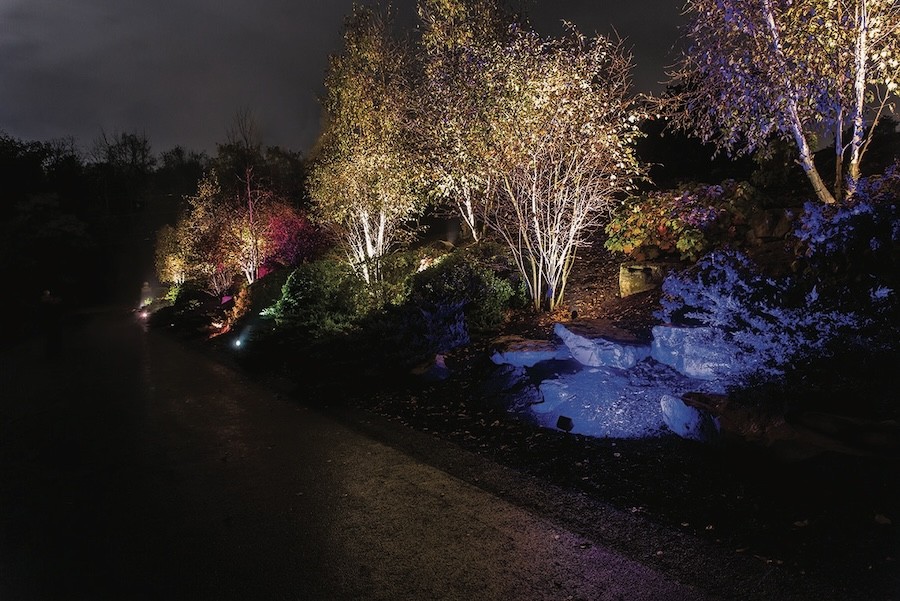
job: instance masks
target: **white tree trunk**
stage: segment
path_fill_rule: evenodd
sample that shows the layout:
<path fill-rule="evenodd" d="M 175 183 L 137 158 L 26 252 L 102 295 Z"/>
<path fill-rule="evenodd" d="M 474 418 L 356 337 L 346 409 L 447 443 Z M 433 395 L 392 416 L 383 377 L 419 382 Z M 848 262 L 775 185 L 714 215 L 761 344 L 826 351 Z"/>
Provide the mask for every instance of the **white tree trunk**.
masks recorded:
<path fill-rule="evenodd" d="M 854 82 L 853 135 L 851 142 L 851 151 L 847 187 L 848 196 L 855 193 L 861 173 L 860 166 L 864 141 L 864 119 L 868 45 L 868 14 L 865 0 L 856 0 L 856 41 L 854 57 L 855 78 Z"/>
<path fill-rule="evenodd" d="M 387 252 L 391 237 L 391 222 L 390 217 L 385 210 L 379 210 L 374 215 L 365 209 L 358 209 L 356 214 L 349 220 L 346 235 L 348 250 L 348 257 L 353 268 L 369 287 L 380 280 L 380 270 L 379 263 Z"/>
<path fill-rule="evenodd" d="M 828 189 L 815 166 L 809 146 L 798 114 L 796 93 L 785 74 L 784 88 L 787 95 L 789 125 L 799 152 L 799 162 L 811 183 L 818 198 L 826 204 L 832 204 L 836 202 L 834 197 Z M 769 30 L 772 41 L 773 50 L 782 65 L 786 64 L 778 27 L 775 22 L 770 0 L 760 0 L 764 19 Z"/>

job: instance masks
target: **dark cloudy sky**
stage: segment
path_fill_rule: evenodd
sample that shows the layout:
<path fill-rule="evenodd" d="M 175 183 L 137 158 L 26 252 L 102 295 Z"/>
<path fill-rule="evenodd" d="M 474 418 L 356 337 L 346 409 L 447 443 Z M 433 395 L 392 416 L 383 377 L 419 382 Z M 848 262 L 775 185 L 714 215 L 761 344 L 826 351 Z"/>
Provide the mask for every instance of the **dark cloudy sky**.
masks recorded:
<path fill-rule="evenodd" d="M 318 102 L 328 55 L 339 50 L 343 19 L 350 9 L 352 0 L 0 0 L 0 131 L 26 140 L 45 140 L 72 135 L 84 149 L 102 132 L 144 132 L 157 152 L 179 144 L 190 149 L 213 151 L 235 113 L 244 106 L 252 110 L 262 127 L 265 142 L 306 152 L 317 134 L 320 120 Z M 532 0 L 529 13 L 536 28 L 546 34 L 558 34 L 562 18 L 575 23 L 583 33 L 609 33 L 614 27 L 635 54 L 635 85 L 639 91 L 659 91 L 681 21 L 679 0 Z M 414 25 L 414 0 L 394 1 L 400 21 Z"/>

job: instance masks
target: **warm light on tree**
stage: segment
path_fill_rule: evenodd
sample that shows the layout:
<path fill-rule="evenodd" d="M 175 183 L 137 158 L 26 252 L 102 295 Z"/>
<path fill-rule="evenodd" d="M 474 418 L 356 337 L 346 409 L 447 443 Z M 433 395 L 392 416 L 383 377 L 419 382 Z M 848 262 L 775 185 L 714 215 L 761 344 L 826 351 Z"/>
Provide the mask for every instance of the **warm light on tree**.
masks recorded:
<path fill-rule="evenodd" d="M 498 0 L 420 0 L 418 12 L 422 26 L 421 46 L 423 51 L 424 101 L 417 104 L 417 126 L 425 176 L 436 196 L 454 208 L 475 241 L 479 240 L 484 225 L 483 217 L 494 191 L 493 182 L 489 171 L 488 120 L 491 105 L 497 101 L 489 84 L 486 69 L 492 49 L 508 40 L 508 28 L 513 18 Z"/>
<path fill-rule="evenodd" d="M 345 46 L 343 54 L 332 57 L 325 83 L 327 92 L 324 105 L 328 119 L 319 140 L 316 156 L 310 172 L 310 192 L 321 217 L 339 229 L 350 262 L 356 272 L 371 286 L 381 281 L 380 266 L 382 258 L 403 239 L 405 222 L 419 210 L 421 201 L 414 189 L 415 180 L 409 119 L 410 95 L 406 56 L 401 46 L 389 36 L 390 27 L 386 19 L 365 8 L 356 7 L 348 22 L 344 38 Z"/>
<path fill-rule="evenodd" d="M 242 273 L 249 285 L 257 280 L 261 266 L 271 262 L 290 265 L 311 255 L 322 242 L 317 230 L 291 205 L 249 179 L 243 192 L 226 193 L 222 190 L 215 172 L 211 172 L 202 179 L 194 196 L 188 198 L 185 213 L 174 228 L 166 225 L 157 236 L 157 269 L 162 281 L 181 283 L 191 273 L 197 278 L 205 280 L 207 290 L 220 297 L 230 287 L 233 274 Z"/>
<path fill-rule="evenodd" d="M 205 175 L 198 184 L 197 193 L 187 199 L 187 208 L 176 230 L 182 239 L 181 244 L 186 250 L 191 271 L 195 278 L 203 280 L 207 291 L 214 296 L 221 296 L 228 291 L 237 268 L 233 260 L 233 254 L 227 246 L 225 230 L 231 222 L 232 216 L 228 210 L 228 205 L 222 202 L 222 192 L 216 173 L 212 172 Z"/>
<path fill-rule="evenodd" d="M 526 282 L 536 309 L 554 309 L 563 299 L 566 283 L 579 247 L 586 244 L 590 233 L 603 223 L 621 195 L 631 189 L 633 179 L 642 173 L 634 151 L 640 117 L 629 94 L 630 59 L 615 42 L 601 36 L 589 40 L 570 27 L 569 35 L 563 40 L 544 40 L 532 32 L 518 31 L 510 44 L 496 51 L 490 65 L 491 85 L 497 88 L 500 101 L 492 107 L 489 119 L 491 159 L 490 171 L 497 186 L 497 200 L 487 215 L 490 227 L 507 242 Z"/>
<path fill-rule="evenodd" d="M 690 44 L 673 79 L 684 87 L 665 108 L 674 121 L 731 154 L 750 153 L 766 145 L 774 135 L 793 142 L 798 150 L 800 163 L 820 200 L 829 204 L 854 191 L 861 174 L 859 168 L 875 126 L 885 110 L 892 110 L 900 71 L 900 5 L 894 0 L 687 0 L 686 11 L 691 20 L 686 36 Z M 813 162 L 814 140 L 821 133 L 833 139 L 837 157 L 834 187 L 829 189 Z M 843 138 L 846 129 L 853 131 L 849 142 Z M 845 162 L 849 165 L 845 179 L 843 172 Z"/>
<path fill-rule="evenodd" d="M 184 244 L 185 240 L 180 235 L 176 228 L 170 225 L 164 225 L 157 234 L 155 250 L 155 264 L 157 276 L 161 283 L 172 284 L 178 286 L 184 284 L 187 279 L 189 266 L 188 251 Z"/>

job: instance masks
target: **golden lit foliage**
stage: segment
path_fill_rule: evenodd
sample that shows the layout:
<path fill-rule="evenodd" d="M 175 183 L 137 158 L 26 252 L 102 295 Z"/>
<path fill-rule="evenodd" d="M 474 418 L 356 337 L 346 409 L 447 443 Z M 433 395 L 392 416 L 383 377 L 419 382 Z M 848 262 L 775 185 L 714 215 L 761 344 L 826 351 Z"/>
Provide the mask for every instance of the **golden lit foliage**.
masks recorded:
<path fill-rule="evenodd" d="M 513 19 L 500 0 L 420 0 L 418 11 L 422 26 L 421 44 L 423 52 L 424 101 L 416 105 L 416 122 L 424 176 L 436 198 L 453 206 L 475 240 L 480 239 L 484 213 L 493 193 L 492 182 L 488 168 L 490 149 L 488 145 L 488 116 L 497 99 L 489 82 L 487 66 L 493 50 L 509 40 L 509 25 Z"/>
<path fill-rule="evenodd" d="M 320 217 L 340 228 L 350 261 L 357 273 L 369 284 L 378 282 L 380 259 L 402 240 L 403 224 L 420 208 L 421 200 L 415 189 L 414 162 L 416 155 L 412 148 L 409 115 L 411 100 L 406 52 L 402 46 L 390 36 L 390 25 L 386 17 L 357 6 L 348 21 L 345 33 L 343 54 L 332 57 L 325 83 L 327 92 L 324 104 L 328 119 L 318 142 L 315 159 L 310 172 L 310 191 Z"/>

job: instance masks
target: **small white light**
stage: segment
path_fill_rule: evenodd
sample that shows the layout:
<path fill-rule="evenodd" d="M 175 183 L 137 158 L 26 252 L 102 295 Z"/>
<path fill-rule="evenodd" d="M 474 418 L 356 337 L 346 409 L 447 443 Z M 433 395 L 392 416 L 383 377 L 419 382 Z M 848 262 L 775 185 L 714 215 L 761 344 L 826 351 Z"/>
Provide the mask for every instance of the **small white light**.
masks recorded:
<path fill-rule="evenodd" d="M 234 343 L 235 347 L 239 347 L 242 345 L 242 341 L 240 339 L 236 339 Z"/>

